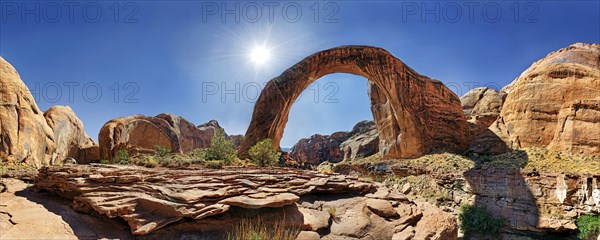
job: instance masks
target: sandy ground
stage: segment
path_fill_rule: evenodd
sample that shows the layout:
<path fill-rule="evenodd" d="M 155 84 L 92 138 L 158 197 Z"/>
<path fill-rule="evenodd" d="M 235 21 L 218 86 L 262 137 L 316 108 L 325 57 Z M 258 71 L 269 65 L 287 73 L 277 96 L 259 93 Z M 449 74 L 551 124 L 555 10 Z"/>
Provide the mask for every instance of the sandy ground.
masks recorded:
<path fill-rule="evenodd" d="M 126 225 L 118 222 L 77 212 L 70 207 L 70 201 L 45 193 L 40 193 L 32 191 L 29 184 L 17 179 L 2 179 L 2 181 L 7 187 L 7 191 L 0 193 L 0 239 L 116 239 L 130 239 L 131 236 Z"/>

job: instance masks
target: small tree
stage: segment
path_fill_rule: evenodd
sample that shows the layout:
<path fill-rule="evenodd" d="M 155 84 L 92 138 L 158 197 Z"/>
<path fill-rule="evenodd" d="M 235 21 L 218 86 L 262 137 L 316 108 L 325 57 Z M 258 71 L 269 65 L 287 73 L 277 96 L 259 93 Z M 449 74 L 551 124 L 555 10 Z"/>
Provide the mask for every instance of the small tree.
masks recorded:
<path fill-rule="evenodd" d="M 257 144 L 250 148 L 249 153 L 251 160 L 255 163 L 260 166 L 270 166 L 277 165 L 279 158 L 281 153 L 277 151 L 273 148 L 273 141 L 268 138 L 257 143 Z"/>
<path fill-rule="evenodd" d="M 223 160 L 226 164 L 230 164 L 235 157 L 236 152 L 234 147 L 230 140 L 225 139 L 224 129 L 219 129 L 212 138 L 210 146 L 206 152 L 206 160 Z"/>

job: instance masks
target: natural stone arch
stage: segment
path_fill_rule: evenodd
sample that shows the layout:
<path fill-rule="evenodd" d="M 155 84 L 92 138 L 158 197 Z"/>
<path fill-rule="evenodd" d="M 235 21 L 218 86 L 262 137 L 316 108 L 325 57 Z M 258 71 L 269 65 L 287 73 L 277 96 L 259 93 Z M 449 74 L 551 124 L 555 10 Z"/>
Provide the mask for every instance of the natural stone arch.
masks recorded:
<path fill-rule="evenodd" d="M 278 149 L 288 117 L 292 105 L 300 94 L 313 82 L 325 75 L 335 73 L 347 73 L 362 76 L 369 80 L 369 94 L 371 101 L 371 108 L 380 137 L 380 150 L 385 158 L 412 158 L 433 152 L 448 152 L 463 153 L 467 148 L 469 140 L 467 123 L 458 97 L 442 83 L 419 74 L 384 49 L 366 46 L 343 46 L 316 53 L 304 59 L 267 83 L 255 105 L 251 122 L 239 151 L 240 157 L 247 157 L 248 149 L 261 140 L 267 138 L 273 139 L 273 147 Z"/>

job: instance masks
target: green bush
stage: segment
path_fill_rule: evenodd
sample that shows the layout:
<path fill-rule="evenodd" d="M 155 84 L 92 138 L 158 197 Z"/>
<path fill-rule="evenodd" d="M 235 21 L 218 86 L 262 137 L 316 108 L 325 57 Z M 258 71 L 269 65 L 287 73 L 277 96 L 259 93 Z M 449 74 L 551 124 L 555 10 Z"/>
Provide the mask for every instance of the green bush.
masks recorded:
<path fill-rule="evenodd" d="M 119 164 L 129 164 L 129 154 L 127 150 L 125 149 L 120 149 L 122 150 L 118 150 L 116 154 L 116 158 L 114 162 L 118 163 Z"/>
<path fill-rule="evenodd" d="M 110 162 L 108 160 L 104 159 L 99 161 L 101 162 L 99 163 L 104 164 L 109 164 Z"/>
<path fill-rule="evenodd" d="M 467 235 L 477 234 L 486 236 L 497 236 L 502 228 L 506 223 L 506 219 L 494 217 L 485 207 L 478 207 L 469 204 L 461 206 L 459 215 L 460 225 L 461 230 Z"/>
<path fill-rule="evenodd" d="M 156 147 L 155 145 L 155 150 L 158 155 L 162 157 L 163 157 L 172 152 L 172 149 L 168 147 L 162 147 L 164 146 L 157 145 Z"/>
<path fill-rule="evenodd" d="M 256 164 L 262 167 L 266 166 L 270 166 L 277 165 L 279 161 L 279 157 L 281 153 L 277 151 L 273 148 L 273 141 L 268 138 L 257 143 L 257 144 L 250 148 L 249 153 L 251 160 Z"/>
<path fill-rule="evenodd" d="M 596 234 L 600 234 L 600 216 L 588 215 L 582 215 L 576 220 L 576 224 L 579 231 L 578 237 L 581 239 L 594 239 L 594 238 Z"/>
<path fill-rule="evenodd" d="M 211 141 L 210 147 L 206 151 L 205 156 L 206 160 L 222 160 L 226 164 L 230 164 L 234 160 L 236 156 L 236 152 L 234 147 L 230 140 L 225 139 L 224 130 L 221 129 L 216 132 Z"/>

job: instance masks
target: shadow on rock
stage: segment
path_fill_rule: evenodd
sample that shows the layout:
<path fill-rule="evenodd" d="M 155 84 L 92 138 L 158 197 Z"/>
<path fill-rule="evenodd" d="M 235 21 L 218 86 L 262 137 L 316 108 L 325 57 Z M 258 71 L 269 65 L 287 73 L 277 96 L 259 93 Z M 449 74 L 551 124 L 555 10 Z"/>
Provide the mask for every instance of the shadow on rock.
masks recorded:
<path fill-rule="evenodd" d="M 77 212 L 71 207 L 71 201 L 61 198 L 61 197 L 44 192 L 35 192 L 32 187 L 28 187 L 19 191 L 15 192 L 16 196 L 22 197 L 32 202 L 40 205 L 48 211 L 59 216 L 70 228 L 74 234 L 73 238 L 84 239 L 98 239 L 102 238 L 113 239 L 131 239 L 132 237 L 125 222 L 112 221 L 105 217 L 99 216 L 92 216 Z M 34 209 L 28 209 L 28 211 L 37 211 Z M 49 235 L 48 238 L 53 237 Z"/>

